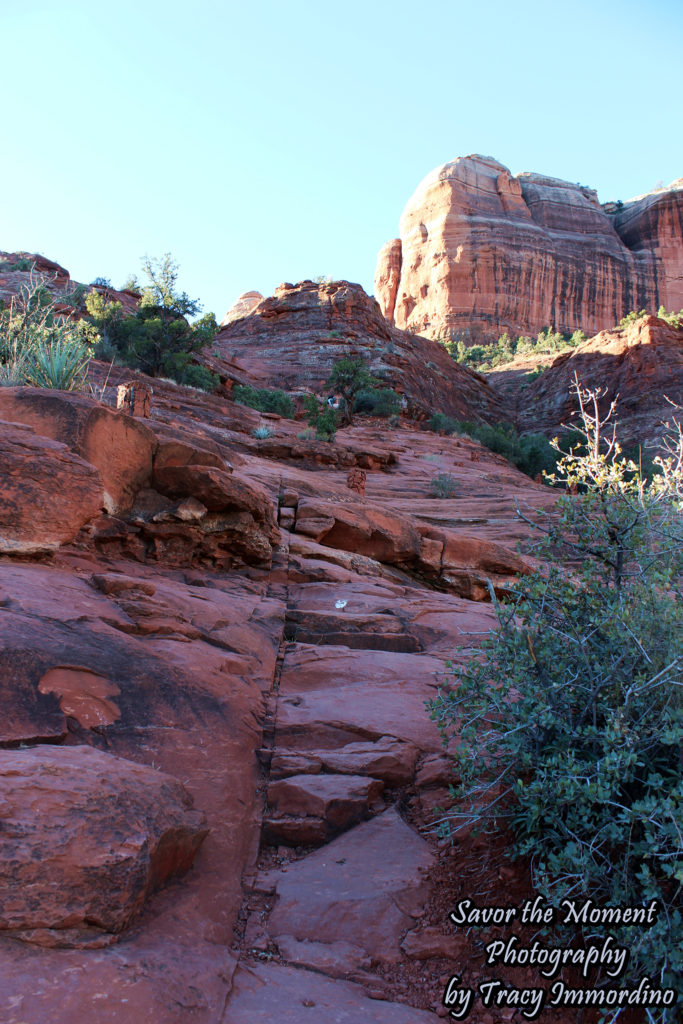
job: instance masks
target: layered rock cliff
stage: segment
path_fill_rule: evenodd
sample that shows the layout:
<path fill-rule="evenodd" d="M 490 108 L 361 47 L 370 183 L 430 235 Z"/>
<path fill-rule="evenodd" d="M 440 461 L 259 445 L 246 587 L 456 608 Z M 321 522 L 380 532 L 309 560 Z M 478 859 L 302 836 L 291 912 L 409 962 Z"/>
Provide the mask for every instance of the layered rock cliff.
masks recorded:
<path fill-rule="evenodd" d="M 461 337 L 464 341 L 493 340 L 506 331 L 512 335 L 533 334 L 549 325 L 565 333 L 580 328 L 588 334 L 613 326 L 630 310 L 643 308 L 654 314 L 661 303 L 669 309 L 683 308 L 683 181 L 626 203 L 600 204 L 594 189 L 529 172 L 514 176 L 505 166 L 492 158 L 475 155 L 457 159 L 432 171 L 417 188 L 400 218 L 400 238 L 385 244 L 379 255 L 374 289 L 386 318 L 398 328 L 433 337 Z"/>

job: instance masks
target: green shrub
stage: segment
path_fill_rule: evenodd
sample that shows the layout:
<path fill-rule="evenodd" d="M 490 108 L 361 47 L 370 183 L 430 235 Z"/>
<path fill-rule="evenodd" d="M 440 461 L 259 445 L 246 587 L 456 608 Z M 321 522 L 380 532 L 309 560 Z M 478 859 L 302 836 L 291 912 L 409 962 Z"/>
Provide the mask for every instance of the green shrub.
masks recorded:
<path fill-rule="evenodd" d="M 370 388 L 359 391 L 355 397 L 353 408 L 354 413 L 363 413 L 379 417 L 388 418 L 399 415 L 401 411 L 401 400 L 399 395 L 390 388 Z"/>
<path fill-rule="evenodd" d="M 441 413 L 436 413 L 429 419 L 429 429 L 439 433 L 465 435 L 477 440 L 490 450 L 503 456 L 522 472 L 533 478 L 543 472 L 551 473 L 555 468 L 558 458 L 558 451 L 544 435 L 538 433 L 521 435 L 510 424 L 484 424 L 471 421 L 461 421 Z M 560 447 L 562 454 L 568 452 L 572 445 L 580 441 L 582 435 L 575 431 L 565 431 L 560 441 Z"/>
<path fill-rule="evenodd" d="M 645 975 L 678 990 L 683 982 L 683 614 L 680 600 L 683 565 L 683 445 L 678 437 L 671 456 L 659 460 L 660 474 L 647 486 L 633 463 L 623 458 L 612 434 L 605 448 L 599 441 L 606 428 L 599 418 L 596 393 L 581 392 L 585 431 L 584 455 L 569 455 L 558 463 L 558 476 L 584 493 L 559 499 L 559 517 L 546 522 L 541 552 L 550 568 L 518 583 L 508 604 L 496 604 L 498 626 L 474 660 L 463 650 L 458 664 L 448 663 L 452 678 L 429 707 L 446 740 L 458 740 L 452 749 L 462 802 L 442 831 L 472 823 L 512 829 L 515 856 L 529 856 L 535 890 L 556 908 L 565 897 L 600 905 L 644 906 L 657 899 L 661 910 L 653 927 L 609 926 L 618 943 L 632 950 L 627 974 L 619 979 L 620 987 Z M 650 1020 L 674 1020 L 665 1011 Z"/>
<path fill-rule="evenodd" d="M 11 272 L 16 271 L 27 272 L 31 271 L 35 264 L 33 261 L 25 258 L 20 258 L 17 260 L 4 260 L 0 261 L 0 272 Z"/>
<path fill-rule="evenodd" d="M 281 390 L 259 389 L 246 385 L 235 385 L 232 392 L 234 399 L 237 403 L 253 408 L 261 412 L 272 412 L 289 419 L 293 418 L 295 414 L 294 402 L 288 395 Z"/>
<path fill-rule="evenodd" d="M 636 323 L 641 319 L 647 316 L 647 310 L 643 309 L 639 311 L 632 311 L 625 315 L 619 322 L 617 326 L 621 328 L 625 327 L 632 323 Z"/>
<path fill-rule="evenodd" d="M 184 384 L 197 379 L 193 355 L 211 342 L 218 329 L 214 314 L 208 314 L 192 322 L 187 318 L 197 316 L 201 310 L 200 303 L 177 289 L 178 268 L 169 253 L 160 259 L 146 258 L 142 264 L 148 283 L 142 288 L 140 303 L 134 315 L 124 315 L 121 303 L 107 301 L 97 291 L 91 291 L 84 301 L 91 326 L 100 339 L 104 351 L 114 353 L 123 364 L 138 369 L 154 377 L 167 377 Z M 209 377 L 200 378 L 207 384 Z"/>
<path fill-rule="evenodd" d="M 495 342 L 487 344 L 477 344 L 468 346 L 461 340 L 444 342 L 445 346 L 454 360 L 471 368 L 483 371 L 508 363 L 517 355 L 540 353 L 560 353 L 575 347 L 587 338 L 581 330 L 575 330 L 571 335 L 558 332 L 548 326 L 544 331 L 539 332 L 535 340 L 527 336 L 521 336 L 513 340 L 506 332 Z"/>
<path fill-rule="evenodd" d="M 261 425 L 253 430 L 253 435 L 256 439 L 261 440 L 267 439 L 273 436 L 274 432 L 271 428 L 266 425 Z"/>
<path fill-rule="evenodd" d="M 185 385 L 190 386 L 211 393 L 217 390 L 220 385 L 220 377 L 204 366 L 194 363 L 188 363 L 181 372 L 179 382 Z"/>
<path fill-rule="evenodd" d="M 670 312 L 661 304 L 657 313 L 658 318 L 664 320 L 673 327 L 678 328 L 683 327 L 683 309 L 677 313 L 672 311 Z"/>
<path fill-rule="evenodd" d="M 338 416 L 337 411 L 325 403 L 321 403 L 314 395 L 310 394 L 305 397 L 305 407 L 308 425 L 314 430 L 317 440 L 334 441 L 338 424 Z"/>
<path fill-rule="evenodd" d="M 380 381 L 370 373 L 362 357 L 345 357 L 336 362 L 333 367 L 327 383 L 328 387 L 341 396 L 341 425 L 348 425 L 352 423 L 355 399 L 360 392 L 376 388 L 380 385 Z"/>
<path fill-rule="evenodd" d="M 79 390 L 85 383 L 91 352 L 87 346 L 66 337 L 39 343 L 27 358 L 24 371 L 27 383 L 37 387 L 65 390 Z"/>
<path fill-rule="evenodd" d="M 459 490 L 459 483 L 453 476 L 446 473 L 440 473 L 431 480 L 430 485 L 430 491 L 433 497 L 443 499 L 455 497 Z"/>

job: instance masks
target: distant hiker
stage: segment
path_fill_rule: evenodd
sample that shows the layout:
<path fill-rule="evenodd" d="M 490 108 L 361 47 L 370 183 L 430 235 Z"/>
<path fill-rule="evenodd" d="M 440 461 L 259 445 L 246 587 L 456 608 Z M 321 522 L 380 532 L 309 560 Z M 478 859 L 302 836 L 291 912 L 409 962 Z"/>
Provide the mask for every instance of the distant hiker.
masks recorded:
<path fill-rule="evenodd" d="M 341 401 L 341 396 L 332 394 L 328 396 L 327 401 L 328 406 L 335 410 L 339 410 Z"/>

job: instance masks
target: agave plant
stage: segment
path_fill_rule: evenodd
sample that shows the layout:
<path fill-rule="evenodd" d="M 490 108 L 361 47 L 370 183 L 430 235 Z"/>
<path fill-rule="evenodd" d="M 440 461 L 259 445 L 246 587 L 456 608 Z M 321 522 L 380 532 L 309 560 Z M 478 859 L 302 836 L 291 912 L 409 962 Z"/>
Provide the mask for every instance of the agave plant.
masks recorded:
<path fill-rule="evenodd" d="M 91 353 L 85 343 L 83 326 L 58 312 L 53 298 L 42 279 L 32 276 L 29 283 L 18 295 L 13 297 L 8 308 L 0 310 L 0 385 L 32 384 L 41 387 L 69 390 L 81 387 L 84 382 Z"/>
<path fill-rule="evenodd" d="M 47 342 L 40 342 L 29 355 L 26 361 L 26 382 L 38 387 L 65 390 L 78 390 L 84 385 L 91 356 L 88 348 L 81 343 L 68 338 L 54 338 Z"/>

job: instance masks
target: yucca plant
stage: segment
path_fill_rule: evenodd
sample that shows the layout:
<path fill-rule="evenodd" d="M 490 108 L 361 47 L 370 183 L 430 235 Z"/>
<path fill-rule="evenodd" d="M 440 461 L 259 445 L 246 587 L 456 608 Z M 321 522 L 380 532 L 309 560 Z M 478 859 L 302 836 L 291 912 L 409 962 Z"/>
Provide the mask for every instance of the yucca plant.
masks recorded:
<path fill-rule="evenodd" d="M 91 356 L 88 348 L 80 342 L 68 338 L 54 338 L 46 343 L 41 341 L 29 355 L 26 362 L 26 382 L 37 387 L 65 390 L 78 390 L 84 385 Z"/>
<path fill-rule="evenodd" d="M 7 309 L 0 310 L 0 385 L 30 384 L 41 387 L 71 390 L 83 386 L 92 352 L 87 343 L 86 330 L 83 325 L 58 312 L 55 303 L 42 278 L 32 275 L 28 284 L 21 289 L 20 293 L 12 298 Z"/>

